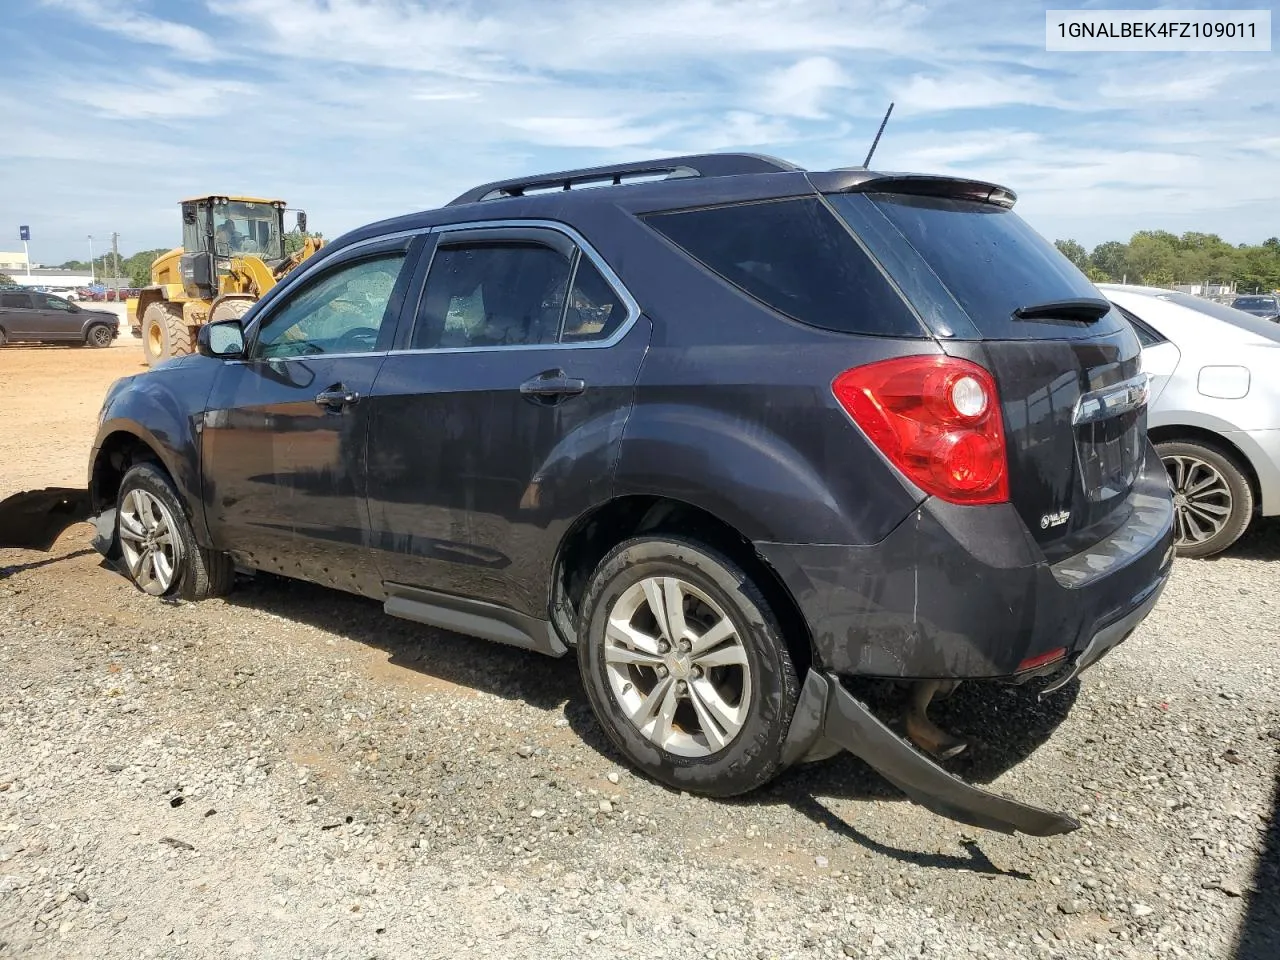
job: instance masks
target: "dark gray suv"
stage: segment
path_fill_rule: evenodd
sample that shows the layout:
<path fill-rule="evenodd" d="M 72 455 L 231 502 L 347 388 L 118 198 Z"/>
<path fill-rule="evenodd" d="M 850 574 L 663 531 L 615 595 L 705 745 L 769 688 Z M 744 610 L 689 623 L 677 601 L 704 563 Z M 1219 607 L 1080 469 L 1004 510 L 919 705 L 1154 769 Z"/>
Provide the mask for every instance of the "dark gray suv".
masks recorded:
<path fill-rule="evenodd" d="M 365 226 L 336 241 L 266 295 L 243 319 L 202 327 L 198 352 L 116 383 L 104 402 L 83 510 L 98 516 L 101 547 L 150 595 L 195 599 L 230 590 L 236 566 L 306 579 L 381 600 L 386 613 L 559 657 L 573 650 L 594 712 L 619 750 L 648 775 L 680 789 L 725 796 L 757 788 L 792 763 L 845 746 L 930 809 L 982 826 L 1047 835 L 1074 828 L 1074 820 L 975 789 L 938 765 L 965 745 L 928 721 L 929 700 L 963 681 L 1066 683 L 1129 635 L 1155 603 L 1171 569 L 1172 505 L 1166 473 L 1145 436 L 1147 386 L 1135 333 L 1081 273 L 1013 213 L 1014 194 L 990 183 L 854 169 L 812 173 L 773 158 L 730 154 L 674 158 L 484 184 L 442 208 Z M 904 738 L 849 690 L 847 679 L 908 685 Z M 53 493 L 48 509 L 75 513 L 74 496 Z"/>
<path fill-rule="evenodd" d="M 47 293 L 8 287 L 0 289 L 0 347 L 9 342 L 73 343 L 99 347 L 109 347 L 119 334 L 119 319 L 114 313 L 82 308 L 78 304 Z"/>

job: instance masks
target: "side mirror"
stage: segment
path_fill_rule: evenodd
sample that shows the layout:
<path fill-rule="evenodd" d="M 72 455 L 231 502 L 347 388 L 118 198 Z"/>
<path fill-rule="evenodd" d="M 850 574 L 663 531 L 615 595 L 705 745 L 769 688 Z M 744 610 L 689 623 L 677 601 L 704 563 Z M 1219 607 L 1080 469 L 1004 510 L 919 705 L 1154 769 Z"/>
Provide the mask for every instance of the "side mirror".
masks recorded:
<path fill-rule="evenodd" d="M 202 325 L 197 334 L 197 352 L 202 355 L 224 360 L 237 359 L 244 356 L 245 348 L 244 334 L 239 320 L 228 320 Z"/>
<path fill-rule="evenodd" d="M 299 233 L 306 234 L 307 230 L 307 216 L 305 211 L 299 210 L 296 216 L 296 228 Z"/>

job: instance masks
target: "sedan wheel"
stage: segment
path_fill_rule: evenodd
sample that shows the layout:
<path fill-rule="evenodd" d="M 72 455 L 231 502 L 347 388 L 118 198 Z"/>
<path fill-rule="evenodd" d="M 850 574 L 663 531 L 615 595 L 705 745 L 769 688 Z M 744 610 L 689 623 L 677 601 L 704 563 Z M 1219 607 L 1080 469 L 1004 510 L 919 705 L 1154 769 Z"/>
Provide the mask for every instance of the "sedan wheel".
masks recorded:
<path fill-rule="evenodd" d="M 163 596 L 171 589 L 182 558 L 181 542 L 175 534 L 174 519 L 168 508 L 154 494 L 136 487 L 127 493 L 121 502 L 118 516 L 121 549 L 130 574 L 139 587 L 152 596 Z"/>
<path fill-rule="evenodd" d="M 751 704 L 751 673 L 747 654 L 733 622 L 714 600 L 695 586 L 677 577 L 650 577 L 633 584 L 618 597 L 608 614 L 604 659 L 611 689 L 628 718 L 649 741 L 668 753 L 686 757 L 706 757 L 726 747 L 740 732 Z"/>
<path fill-rule="evenodd" d="M 1206 557 L 1226 549 L 1242 535 L 1250 522 L 1253 511 L 1253 493 L 1247 476 L 1235 461 L 1216 449 L 1199 443 L 1177 441 L 1157 444 L 1157 449 L 1167 470 L 1173 491 L 1175 544 L 1179 556 Z"/>

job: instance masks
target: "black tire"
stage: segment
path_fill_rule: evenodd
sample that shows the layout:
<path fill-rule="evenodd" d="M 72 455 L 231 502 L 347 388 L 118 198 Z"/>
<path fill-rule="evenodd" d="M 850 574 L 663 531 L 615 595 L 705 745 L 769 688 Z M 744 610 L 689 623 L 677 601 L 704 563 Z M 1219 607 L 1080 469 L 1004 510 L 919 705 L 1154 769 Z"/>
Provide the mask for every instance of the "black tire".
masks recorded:
<path fill-rule="evenodd" d="M 577 643 L 580 671 L 593 711 L 612 742 L 635 766 L 654 779 L 677 789 L 717 797 L 738 795 L 762 786 L 782 770 L 782 749 L 798 699 L 799 681 L 777 619 L 758 586 L 728 557 L 693 541 L 674 537 L 640 537 L 620 544 L 602 560 L 593 575 L 582 604 Z M 615 603 L 631 587 L 652 576 L 678 578 L 707 594 L 732 621 L 750 669 L 751 696 L 738 734 L 709 756 L 693 757 L 672 754 L 648 739 L 624 712 L 609 681 L 604 653 L 606 623 Z"/>
<path fill-rule="evenodd" d="M 144 312 L 142 320 L 142 333 L 144 357 L 148 366 L 171 358 L 193 353 L 193 339 L 191 329 L 186 324 L 180 306 L 163 301 L 158 301 L 149 305 Z"/>
<path fill-rule="evenodd" d="M 210 313 L 209 322 L 213 323 L 242 318 L 254 304 L 254 300 L 242 297 L 229 297 L 215 303 Z"/>
<path fill-rule="evenodd" d="M 85 341 L 86 345 L 95 348 L 103 348 L 110 347 L 114 338 L 110 327 L 106 324 L 92 324 L 86 332 Z"/>
<path fill-rule="evenodd" d="M 1247 529 L 1253 516 L 1255 500 L 1251 484 L 1245 470 L 1235 458 L 1214 446 L 1192 441 L 1169 441 L 1155 445 L 1175 487 L 1175 530 L 1177 556 L 1191 558 L 1204 558 L 1225 550 L 1238 540 Z M 1186 502 L 1186 490 L 1178 490 L 1178 473 L 1180 469 L 1187 478 L 1187 487 L 1193 489 L 1198 481 L 1186 476 L 1189 465 L 1195 463 L 1205 465 L 1196 476 L 1206 479 L 1213 470 L 1221 477 L 1223 494 L 1210 497 L 1202 502 L 1201 513 L 1197 514 Z M 1197 530 L 1191 523 L 1198 523 L 1201 531 L 1208 528 L 1202 518 L 1204 508 L 1216 510 L 1229 509 L 1225 522 L 1213 535 L 1201 538 L 1196 536 Z"/>
<path fill-rule="evenodd" d="M 120 542 L 122 515 L 125 499 L 135 488 L 144 491 L 159 500 L 171 516 L 178 547 L 173 579 L 168 589 L 156 595 L 166 598 L 189 600 L 199 600 L 228 593 L 234 584 L 234 564 L 230 556 L 222 552 L 203 549 L 198 545 L 179 496 L 166 472 L 156 464 L 145 461 L 130 468 L 122 480 L 117 501 L 116 536 Z M 125 572 L 140 590 L 150 592 L 129 569 L 126 558 Z"/>

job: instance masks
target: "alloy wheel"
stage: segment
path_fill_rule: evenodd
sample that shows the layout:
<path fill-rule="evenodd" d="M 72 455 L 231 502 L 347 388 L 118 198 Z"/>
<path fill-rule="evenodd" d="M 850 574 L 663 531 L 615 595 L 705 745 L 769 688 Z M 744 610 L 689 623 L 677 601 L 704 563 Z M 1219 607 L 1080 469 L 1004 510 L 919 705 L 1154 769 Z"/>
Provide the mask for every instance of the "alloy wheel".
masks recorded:
<path fill-rule="evenodd" d="M 748 655 L 737 628 L 725 611 L 701 589 L 677 577 L 648 577 L 625 589 L 608 613 L 603 657 L 610 687 L 623 712 L 648 741 L 674 755 L 695 758 L 710 756 L 725 748 L 741 730 L 747 718 L 752 694 L 752 680 Z"/>
<path fill-rule="evenodd" d="M 1175 526 L 1176 543 L 1180 546 L 1203 543 L 1221 532 L 1226 526 L 1232 512 L 1233 500 L 1229 484 L 1221 472 L 1212 464 L 1194 457 L 1179 454 L 1165 457 L 1164 462 L 1174 488 Z"/>
<path fill-rule="evenodd" d="M 96 326 L 90 332 L 90 338 L 95 346 L 101 347 L 105 347 L 110 345 L 112 339 L 110 330 L 104 326 Z"/>
<path fill-rule="evenodd" d="M 173 585 L 181 557 L 181 543 L 176 534 L 176 525 L 170 511 L 160 499 L 144 489 L 134 488 L 124 495 L 118 513 L 120 545 L 130 574 L 141 589 L 152 596 L 164 596 Z"/>

